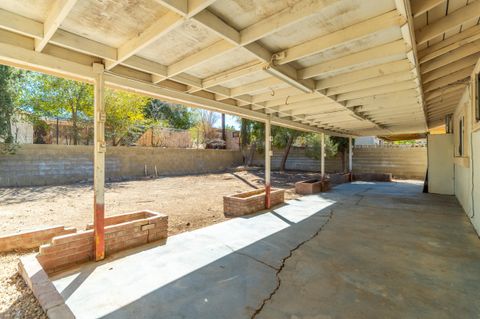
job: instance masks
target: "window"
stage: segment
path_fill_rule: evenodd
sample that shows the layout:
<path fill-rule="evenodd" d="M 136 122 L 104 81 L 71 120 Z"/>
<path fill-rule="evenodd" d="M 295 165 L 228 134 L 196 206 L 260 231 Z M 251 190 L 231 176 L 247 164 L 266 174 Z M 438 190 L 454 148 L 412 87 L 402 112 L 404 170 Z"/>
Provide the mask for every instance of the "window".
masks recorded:
<path fill-rule="evenodd" d="M 464 116 L 461 116 L 459 122 L 458 139 L 459 137 L 458 144 L 458 156 L 463 156 L 464 154 Z"/>

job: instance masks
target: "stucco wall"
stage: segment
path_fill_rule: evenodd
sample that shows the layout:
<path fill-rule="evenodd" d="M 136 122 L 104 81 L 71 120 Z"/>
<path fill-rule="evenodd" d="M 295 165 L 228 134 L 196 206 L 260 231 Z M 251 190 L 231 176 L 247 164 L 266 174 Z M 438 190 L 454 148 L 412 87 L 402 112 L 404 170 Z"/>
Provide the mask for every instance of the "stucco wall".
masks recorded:
<path fill-rule="evenodd" d="M 0 187 L 17 186 L 56 185 L 89 180 L 93 178 L 93 146 L 52 145 L 22 145 L 14 155 L 0 155 Z M 240 151 L 218 150 L 174 149 L 168 149 L 145 147 L 109 147 L 106 153 L 106 176 L 110 179 L 137 177 L 145 176 L 145 164 L 149 175 L 154 175 L 155 165 L 159 175 L 171 175 L 204 173 L 220 171 L 232 166 L 242 165 L 242 156 Z"/>
<path fill-rule="evenodd" d="M 455 195 L 471 221 L 478 234 L 480 234 L 480 131 L 471 134 L 471 144 L 469 147 L 471 151 L 471 155 L 469 161 L 469 168 L 461 165 L 455 164 Z"/>

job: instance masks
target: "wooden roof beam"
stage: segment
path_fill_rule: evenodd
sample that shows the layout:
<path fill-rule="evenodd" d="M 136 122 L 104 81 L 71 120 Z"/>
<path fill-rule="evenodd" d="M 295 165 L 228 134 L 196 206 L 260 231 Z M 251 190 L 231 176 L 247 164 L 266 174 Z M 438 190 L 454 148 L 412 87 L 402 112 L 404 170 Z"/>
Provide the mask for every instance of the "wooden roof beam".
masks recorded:
<path fill-rule="evenodd" d="M 145 30 L 137 36 L 129 40 L 117 49 L 117 59 L 113 61 L 106 61 L 105 68 L 109 70 L 116 66 L 135 54 L 178 26 L 183 22 L 183 17 L 173 12 L 169 12 L 156 21 Z"/>
<path fill-rule="evenodd" d="M 317 38 L 287 49 L 274 54 L 275 63 L 280 65 L 310 56 L 331 49 L 338 47 L 352 41 L 358 40 L 366 37 L 381 30 L 401 25 L 405 23 L 405 18 L 398 14 L 397 10 L 393 10 L 383 14 L 352 25 L 340 30 L 321 36 Z"/>
<path fill-rule="evenodd" d="M 35 38 L 35 51 L 41 52 L 48 43 L 59 27 L 60 25 L 74 6 L 77 0 L 56 0 L 54 3 L 52 8 L 48 11 L 48 15 L 43 25 L 43 35 L 41 39 Z"/>
<path fill-rule="evenodd" d="M 480 25 L 476 25 L 457 34 L 447 39 L 434 44 L 419 52 L 420 63 L 424 63 L 429 61 L 440 56 L 448 53 L 467 44 L 474 42 L 480 39 Z"/>
<path fill-rule="evenodd" d="M 448 31 L 461 25 L 467 21 L 476 18 L 480 17 L 480 1 L 474 1 L 463 7 L 449 14 L 443 18 L 432 23 L 416 31 L 416 36 L 417 44 L 422 44 Z"/>
<path fill-rule="evenodd" d="M 326 74 L 338 71 L 351 69 L 356 66 L 362 66 L 367 67 L 393 61 L 404 59 L 406 52 L 406 46 L 403 40 L 398 40 L 383 45 L 368 49 L 335 59 L 323 62 L 319 64 L 301 69 L 298 72 L 299 78 L 303 79 L 307 79 Z"/>
<path fill-rule="evenodd" d="M 439 5 L 445 2 L 447 0 L 414 0 L 416 1 L 412 1 L 411 6 L 413 17 L 417 17 Z"/>

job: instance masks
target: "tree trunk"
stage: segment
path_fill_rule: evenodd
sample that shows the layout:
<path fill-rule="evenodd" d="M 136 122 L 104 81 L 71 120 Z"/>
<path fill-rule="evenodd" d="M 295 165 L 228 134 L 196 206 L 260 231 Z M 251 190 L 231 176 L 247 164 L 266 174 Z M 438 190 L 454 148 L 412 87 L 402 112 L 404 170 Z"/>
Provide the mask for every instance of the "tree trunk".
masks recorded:
<path fill-rule="evenodd" d="M 73 138 L 73 143 L 74 145 L 78 145 L 78 136 L 77 115 L 77 111 L 76 107 L 72 107 L 72 120 Z"/>
<path fill-rule="evenodd" d="M 254 157 L 256 150 L 256 142 L 257 141 L 253 142 L 250 149 L 250 153 L 248 161 L 247 166 L 251 166 L 253 162 Z"/>
<path fill-rule="evenodd" d="M 345 173 L 346 169 L 345 160 L 346 160 L 345 156 L 345 152 L 344 149 L 341 153 L 342 157 L 342 172 Z"/>
<path fill-rule="evenodd" d="M 294 138 L 293 135 L 290 135 L 288 140 L 281 162 L 280 167 L 280 171 L 285 171 L 286 162 L 288 158 Z"/>

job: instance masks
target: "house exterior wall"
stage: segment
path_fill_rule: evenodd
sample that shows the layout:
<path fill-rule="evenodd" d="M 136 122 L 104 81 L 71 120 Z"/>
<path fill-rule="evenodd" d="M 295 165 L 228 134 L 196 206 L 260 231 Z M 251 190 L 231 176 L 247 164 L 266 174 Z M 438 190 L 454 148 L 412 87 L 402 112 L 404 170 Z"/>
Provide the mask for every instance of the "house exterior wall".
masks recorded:
<path fill-rule="evenodd" d="M 41 145 L 31 144 L 20 147 L 14 155 L 0 155 L 0 187 L 25 186 L 58 185 L 76 182 L 93 180 L 93 146 L 52 145 Z M 150 147 L 108 147 L 106 155 L 106 177 L 111 180 L 155 175 L 155 166 L 159 175 L 197 174 L 221 171 L 233 166 L 242 165 L 242 156 L 241 151 L 193 149 L 169 149 Z"/>
<path fill-rule="evenodd" d="M 471 78 L 470 85 L 466 88 L 462 98 L 456 109 L 453 117 L 454 125 L 454 143 L 455 155 L 454 159 L 455 173 L 455 195 L 465 211 L 477 233 L 480 235 L 480 122 L 475 117 L 475 105 L 479 102 L 477 76 L 480 71 L 480 60 L 476 66 Z M 459 131 L 459 122 L 462 117 L 464 118 L 464 151 L 462 155 L 458 154 L 460 144 Z"/>

